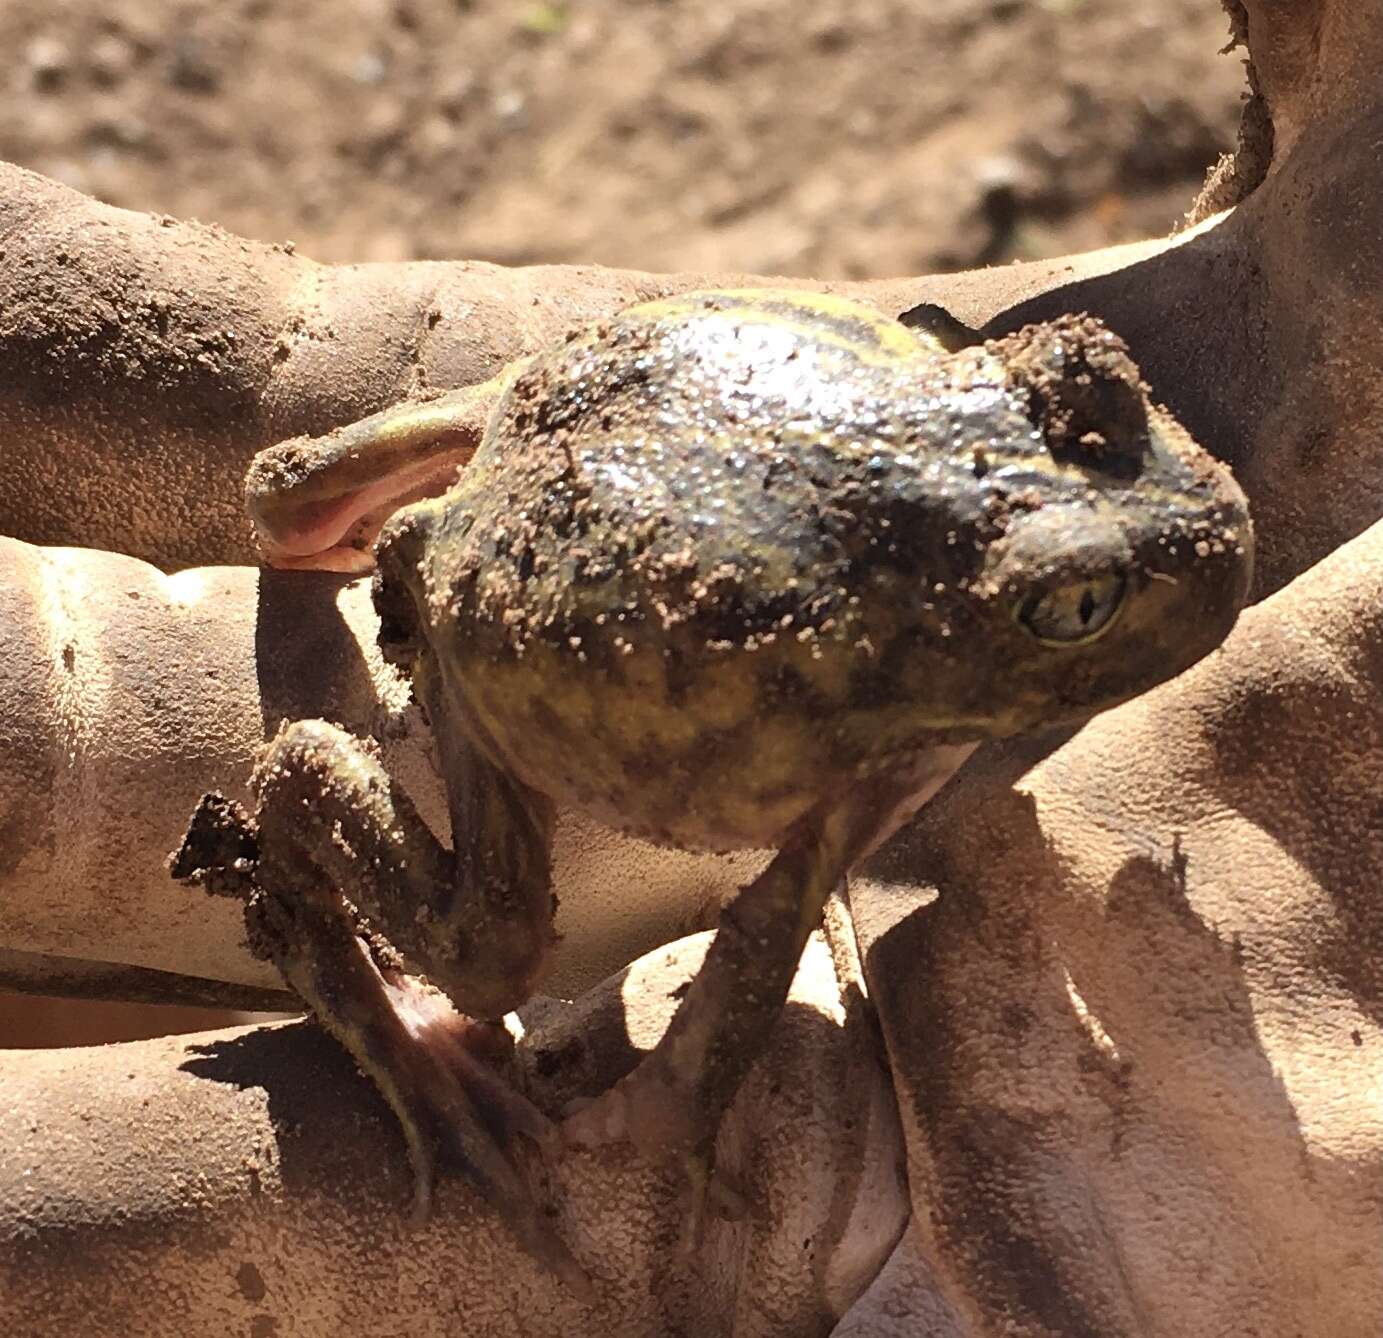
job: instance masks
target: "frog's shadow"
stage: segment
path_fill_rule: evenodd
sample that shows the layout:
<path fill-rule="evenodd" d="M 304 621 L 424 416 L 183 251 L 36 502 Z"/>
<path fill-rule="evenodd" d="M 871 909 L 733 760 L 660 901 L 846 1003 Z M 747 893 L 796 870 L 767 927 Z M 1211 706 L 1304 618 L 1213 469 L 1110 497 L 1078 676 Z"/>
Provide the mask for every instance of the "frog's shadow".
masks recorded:
<path fill-rule="evenodd" d="M 311 1017 L 264 1024 L 235 1034 L 189 1043 L 178 1069 L 198 1078 L 261 1094 L 274 1137 L 278 1175 L 286 1197 L 343 1199 L 366 1210 L 405 1215 L 413 1189 L 412 1171 L 399 1121 L 373 1082 L 359 1071 L 345 1049 Z M 624 968 L 574 1004 L 542 998 L 523 1010 L 531 1028 L 505 1075 L 518 1078 L 517 1087 L 554 1121 L 631 1072 L 649 1051 L 630 1039 L 622 988 L 631 968 Z M 804 1064 L 838 1040 L 838 1023 L 814 1008 L 789 1000 L 778 1032 Z M 517 1154 L 529 1163 L 535 1179 L 548 1177 L 537 1164 L 568 1155 L 561 1148 L 542 1152 L 517 1138 Z M 454 1152 L 443 1151 L 438 1159 L 442 1180 L 460 1184 L 465 1168 Z M 630 1154 L 626 1145 L 612 1143 L 607 1160 L 612 1174 L 625 1175 Z M 680 993 L 673 990 L 665 1000 L 668 1017 L 675 1009 Z M 649 1176 L 671 1175 L 670 1167 L 646 1166 Z M 674 951 L 691 940 L 681 940 L 661 951 Z M 812 1039 L 813 1029 L 832 1033 Z"/>
<path fill-rule="evenodd" d="M 1097 1309 L 1087 1315 L 1091 1276 L 1106 1279 L 1108 1314 L 1133 1304 L 1127 1277 L 1111 1261 L 1153 1211 L 1129 1207 L 1129 1190 L 1151 1150 L 1165 1149 L 1164 1177 L 1149 1189 L 1169 1202 L 1232 1189 L 1241 1207 L 1256 1204 L 1252 1165 L 1225 1153 L 1223 1119 L 1239 1106 L 1248 1125 L 1309 1183 L 1339 1172 L 1306 1138 L 1291 1095 L 1262 1041 L 1239 943 L 1219 934 L 1197 891 L 1198 866 L 1187 859 L 1174 832 L 1163 849 L 1129 855 L 1111 874 L 1100 902 L 1082 896 L 1082 874 L 1047 837 L 1032 799 L 1012 784 L 1042 745 L 1022 742 L 944 797 L 946 809 L 922 814 L 874 858 L 858 912 L 877 933 L 863 944 L 865 971 L 886 1040 L 904 1119 L 915 1210 L 923 1205 L 984 1311 L 1020 1316 L 1042 1331 L 1105 1332 Z M 971 831 L 1002 836 L 1022 857 L 995 856 L 994 870 L 975 858 Z M 1106 1019 L 1119 1048 L 1114 1060 L 1097 1046 L 1083 1017 Z M 931 888 L 932 896 L 902 907 L 900 888 Z M 1205 1097 L 1218 1080 L 1235 1095 L 1228 1107 Z M 1085 958 L 1062 949 L 1072 935 L 1086 940 Z M 1138 981 L 1152 971 L 1165 977 L 1140 996 Z M 1180 1073 L 1168 1082 L 1168 1057 L 1180 1055 Z"/>
<path fill-rule="evenodd" d="M 259 571 L 254 631 L 255 667 L 265 738 L 271 738 L 283 722 L 322 716 L 354 732 L 367 733 L 380 711 L 369 662 L 341 609 L 341 597 L 359 578 L 324 572 L 263 570 Z"/>
<path fill-rule="evenodd" d="M 189 1045 L 179 1070 L 207 1080 L 227 1084 L 247 1092 L 262 1091 L 277 1147 L 277 1167 L 285 1190 L 291 1194 L 321 1192 L 344 1176 L 359 1180 L 361 1165 L 377 1169 L 383 1193 L 395 1192 L 404 1204 L 409 1190 L 405 1144 L 391 1111 L 374 1086 L 358 1071 L 348 1053 L 309 1016 L 291 1021 L 266 1024 L 224 1038 Z"/>

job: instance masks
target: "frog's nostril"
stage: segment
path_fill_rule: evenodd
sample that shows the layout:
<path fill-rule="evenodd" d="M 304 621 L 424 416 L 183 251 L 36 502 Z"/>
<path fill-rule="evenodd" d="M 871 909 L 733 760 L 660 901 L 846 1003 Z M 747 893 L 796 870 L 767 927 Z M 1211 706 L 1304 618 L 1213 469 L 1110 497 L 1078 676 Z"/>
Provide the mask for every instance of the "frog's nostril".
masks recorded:
<path fill-rule="evenodd" d="M 1148 403 L 1144 384 L 1121 339 L 1089 316 L 1066 316 L 1042 326 L 1028 327 L 1009 337 L 1006 359 L 1012 383 L 1027 395 L 1029 415 L 1056 459 L 1124 479 L 1136 478 L 1141 472 L 1149 445 Z"/>

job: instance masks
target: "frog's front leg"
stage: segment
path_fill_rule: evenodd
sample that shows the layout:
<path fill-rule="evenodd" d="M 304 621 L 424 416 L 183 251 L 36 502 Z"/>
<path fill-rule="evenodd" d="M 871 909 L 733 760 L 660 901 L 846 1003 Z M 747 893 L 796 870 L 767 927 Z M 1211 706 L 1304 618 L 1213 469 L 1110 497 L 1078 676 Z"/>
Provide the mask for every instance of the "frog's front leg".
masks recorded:
<path fill-rule="evenodd" d="M 664 1036 L 628 1076 L 565 1121 L 563 1138 L 576 1145 L 597 1145 L 626 1137 L 648 1156 L 675 1158 L 688 1179 L 691 1195 L 686 1241 L 697 1240 L 713 1172 L 714 1141 L 722 1118 L 750 1066 L 757 1059 L 781 1011 L 806 941 L 819 925 L 826 900 L 852 867 L 900 826 L 970 757 L 974 744 L 939 746 L 903 767 L 860 782 L 851 794 L 822 801 L 800 821 L 769 866 L 724 909 L 708 953 Z"/>
<path fill-rule="evenodd" d="M 287 725 L 266 749 L 252 778 L 257 810 L 231 845 L 206 853 L 206 800 L 173 870 L 182 876 L 197 871 L 212 890 L 236 891 L 226 866 L 237 864 L 249 891 L 246 918 L 253 950 L 270 960 L 379 1087 L 402 1123 L 415 1174 L 415 1215 L 426 1216 L 438 1155 L 448 1150 L 526 1248 L 579 1290 L 586 1286 L 584 1273 L 548 1225 L 511 1153 L 516 1133 L 548 1144 L 549 1121 L 486 1062 L 508 1036 L 492 1022 L 527 998 L 552 938 L 546 871 L 550 815 L 544 802 L 516 792 L 514 783 L 476 758 L 468 777 L 469 804 L 485 810 L 495 830 L 456 857 L 439 843 L 370 750 L 347 733 L 321 720 Z M 409 968 L 426 970 L 428 980 L 409 974 Z"/>
<path fill-rule="evenodd" d="M 244 481 L 246 501 L 262 556 L 272 567 L 360 572 L 373 567 L 372 543 L 384 521 L 405 503 L 444 492 L 480 444 L 492 411 L 523 361 L 507 366 L 491 380 L 452 391 L 431 400 L 395 406 L 319 437 L 295 438 L 258 452 Z"/>

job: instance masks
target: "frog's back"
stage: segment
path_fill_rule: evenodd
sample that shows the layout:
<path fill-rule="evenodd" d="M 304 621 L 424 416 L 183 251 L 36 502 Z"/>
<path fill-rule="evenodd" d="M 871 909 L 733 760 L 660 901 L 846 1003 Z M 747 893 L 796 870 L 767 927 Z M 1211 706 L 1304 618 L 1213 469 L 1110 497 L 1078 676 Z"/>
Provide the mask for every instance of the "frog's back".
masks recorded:
<path fill-rule="evenodd" d="M 470 521 L 458 575 L 467 593 L 505 615 L 512 642 L 605 615 L 643 619 L 655 610 L 665 625 L 695 622 L 696 639 L 740 644 L 760 638 L 806 601 L 808 582 L 824 588 L 874 530 L 857 524 L 864 509 L 877 513 L 881 474 L 890 474 L 885 486 L 937 499 L 947 530 L 955 520 L 956 492 L 925 476 L 928 460 L 953 454 L 957 426 L 938 345 L 866 307 L 828 294 L 769 289 L 697 293 L 637 306 L 578 335 L 535 361 L 511 386 L 482 453 L 463 477 L 458 494 Z M 993 403 L 982 405 L 983 432 L 992 431 Z M 1015 406 L 1013 423 L 1030 431 Z M 889 471 L 895 456 L 906 468 Z"/>
<path fill-rule="evenodd" d="M 759 288 L 714 290 L 684 294 L 630 307 L 609 323 L 594 328 L 587 337 L 592 344 L 610 349 L 621 362 L 629 341 L 647 341 L 654 350 L 664 350 L 671 356 L 674 379 L 679 366 L 697 365 L 714 377 L 731 377 L 748 369 L 758 390 L 790 403 L 794 395 L 809 390 L 810 375 L 800 370 L 791 379 L 770 371 L 783 363 L 807 362 L 812 371 L 854 377 L 862 367 L 895 368 L 901 362 L 928 356 L 937 348 L 929 339 L 862 303 L 824 292 L 788 289 Z M 756 368 L 770 375 L 753 376 Z"/>
<path fill-rule="evenodd" d="M 934 347 L 907 328 L 858 303 L 827 294 L 769 289 L 694 293 L 638 305 L 583 330 L 539 357 L 515 386 L 500 413 L 493 444 L 506 456 L 545 448 L 547 434 L 558 430 L 580 436 L 588 454 L 622 446 L 626 456 L 654 437 L 685 448 L 731 431 L 741 440 L 752 437 L 758 417 L 775 431 L 794 422 L 828 428 L 860 393 L 894 375 L 900 365 L 929 357 Z"/>
<path fill-rule="evenodd" d="M 554 445 L 572 453 L 570 462 L 583 471 L 599 470 L 613 460 L 642 470 L 645 478 L 686 478 L 696 468 L 708 469 L 740 450 L 766 455 L 838 434 L 859 433 L 875 424 L 860 421 L 870 401 L 884 402 L 904 370 L 929 364 L 940 350 L 933 342 L 864 305 L 825 293 L 764 289 L 694 293 L 639 305 L 585 330 L 543 355 L 516 381 L 498 415 L 490 445 L 493 464 L 511 472 L 519 456 L 550 457 Z M 616 489 L 627 475 L 615 474 Z"/>

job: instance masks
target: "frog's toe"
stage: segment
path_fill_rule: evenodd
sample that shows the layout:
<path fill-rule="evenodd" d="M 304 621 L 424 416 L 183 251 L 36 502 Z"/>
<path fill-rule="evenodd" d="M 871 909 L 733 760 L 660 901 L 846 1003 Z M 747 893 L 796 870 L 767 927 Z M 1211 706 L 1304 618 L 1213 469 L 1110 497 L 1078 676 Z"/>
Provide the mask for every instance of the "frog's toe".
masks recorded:
<path fill-rule="evenodd" d="M 524 1136 L 542 1148 L 553 1147 L 557 1141 L 557 1126 L 530 1100 L 500 1076 L 496 1068 L 507 1060 L 513 1047 L 512 1038 L 502 1025 L 468 1019 L 447 1007 L 447 1015 L 425 1022 L 415 1033 L 464 1092 L 479 1119 L 496 1142 L 507 1147 L 516 1135 Z"/>
<path fill-rule="evenodd" d="M 454 1160 L 467 1180 L 493 1205 L 524 1248 L 563 1280 L 577 1295 L 589 1296 L 589 1280 L 534 1198 L 517 1155 L 516 1141 L 519 1135 L 546 1149 L 557 1143 L 557 1126 L 493 1067 L 513 1046 L 502 1026 L 471 1020 L 456 1012 L 444 998 L 409 977 L 384 975 L 395 1015 L 408 1034 L 408 1044 L 392 1051 L 379 1080 L 404 1129 L 414 1175 L 412 1217 L 420 1225 L 429 1218 L 438 1166 Z"/>
<path fill-rule="evenodd" d="M 405 1131 L 414 1178 L 410 1221 L 420 1230 L 431 1218 L 439 1157 L 446 1150 L 460 1162 L 465 1177 L 496 1210 L 523 1250 L 559 1278 L 578 1299 L 590 1303 L 596 1299 L 588 1275 L 548 1220 L 548 1215 L 533 1197 L 524 1178 L 501 1141 L 478 1132 L 469 1119 L 444 1125 L 443 1108 L 455 1118 L 458 1093 L 447 1091 L 429 1118 L 420 1119 L 417 1110 L 395 1107 Z"/>
<path fill-rule="evenodd" d="M 651 1158 L 665 1158 L 714 1140 L 720 1117 L 707 1117 L 696 1098 L 697 1092 L 662 1065 L 647 1060 L 597 1097 L 568 1106 L 560 1133 L 563 1143 L 573 1146 L 594 1147 L 626 1140 Z"/>
<path fill-rule="evenodd" d="M 559 1131 L 561 1141 L 565 1146 L 581 1148 L 596 1148 L 625 1140 L 627 1136 L 626 1101 L 617 1087 L 599 1096 L 578 1098 L 567 1104 Z"/>
<path fill-rule="evenodd" d="M 503 1027 L 471 1019 L 458 1012 L 440 992 L 391 964 L 381 963 L 359 937 L 344 932 L 321 939 L 321 950 L 307 962 L 286 957 L 295 986 L 308 999 L 321 1022 L 341 1041 L 382 1092 L 402 1127 L 413 1175 L 411 1214 L 415 1226 L 423 1226 L 431 1215 L 439 1173 L 453 1166 L 494 1209 L 521 1246 L 583 1299 L 591 1295 L 589 1280 L 531 1191 L 520 1144 L 524 1138 L 546 1147 L 556 1142 L 555 1127 L 537 1107 L 505 1080 L 500 1069 L 513 1045 Z M 334 986 L 328 994 L 317 973 L 324 970 Z"/>
<path fill-rule="evenodd" d="M 702 1244 L 708 1215 L 714 1215 L 725 1220 L 738 1221 L 749 1215 L 749 1201 L 741 1187 L 716 1167 L 712 1153 L 702 1150 L 693 1150 L 682 1154 L 678 1160 L 686 1186 L 687 1205 L 680 1245 L 683 1252 L 689 1254 Z"/>

